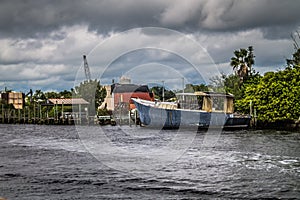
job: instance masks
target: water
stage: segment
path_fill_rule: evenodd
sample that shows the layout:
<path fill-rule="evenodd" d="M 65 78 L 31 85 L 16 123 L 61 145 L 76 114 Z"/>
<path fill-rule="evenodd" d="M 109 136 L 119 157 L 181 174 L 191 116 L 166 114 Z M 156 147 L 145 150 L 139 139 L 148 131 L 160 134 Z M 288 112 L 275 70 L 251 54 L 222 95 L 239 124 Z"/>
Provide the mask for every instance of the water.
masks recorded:
<path fill-rule="evenodd" d="M 74 126 L 7 125 L 1 124 L 0 129 L 0 196 L 9 199 L 144 199 L 200 199 L 215 198 L 219 199 L 264 198 L 300 198 L 300 133 L 290 132 L 262 131 L 247 131 L 223 132 L 215 143 L 210 146 L 202 146 L 205 134 L 197 133 L 192 143 L 184 152 L 171 162 L 161 162 L 167 157 L 161 157 L 160 164 L 168 164 L 154 170 L 146 167 L 143 171 L 138 166 L 147 161 L 147 157 L 135 156 L 123 158 L 112 155 L 103 157 L 92 154 L 86 144 L 78 134 Z M 127 152 L 138 152 L 143 154 L 151 149 L 159 148 L 166 146 L 177 133 L 176 131 L 163 131 L 159 132 L 137 127 L 111 127 L 107 126 L 104 131 L 107 137 L 119 148 L 127 148 Z M 87 132 L 93 132 L 96 127 L 84 127 Z M 126 164 L 119 169 L 116 163 L 122 165 L 122 162 Z M 191 132 L 185 131 L 186 136 L 194 134 Z M 160 153 L 168 155 L 162 148 Z M 131 163 L 130 167 L 126 167 L 128 163 Z M 87 134 L 87 140 L 91 135 Z M 135 171 L 133 166 L 137 166 Z"/>

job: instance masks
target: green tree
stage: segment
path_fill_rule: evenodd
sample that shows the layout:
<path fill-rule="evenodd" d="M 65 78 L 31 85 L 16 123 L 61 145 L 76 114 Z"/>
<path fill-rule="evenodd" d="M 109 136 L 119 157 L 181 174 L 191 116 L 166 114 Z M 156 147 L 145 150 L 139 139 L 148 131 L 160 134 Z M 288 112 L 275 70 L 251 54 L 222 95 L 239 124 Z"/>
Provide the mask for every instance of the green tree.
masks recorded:
<path fill-rule="evenodd" d="M 195 92 L 194 87 L 194 85 L 192 84 L 186 84 L 184 90 L 184 92 L 188 93 L 192 93 Z"/>
<path fill-rule="evenodd" d="M 258 83 L 253 82 L 246 85 L 245 90 L 245 97 L 242 99 L 236 101 L 236 105 L 239 111 L 246 113 L 249 113 L 249 105 L 252 100 L 252 104 L 257 111 L 259 121 L 260 120 L 270 122 L 290 120 L 295 120 L 299 118 L 300 114 L 300 67 L 287 67 L 286 69 L 281 71 L 275 72 L 268 72 L 261 78 L 257 78 Z"/>
<path fill-rule="evenodd" d="M 59 98 L 72 98 L 72 92 L 67 90 L 62 90 L 64 91 L 59 92 L 59 94 L 57 94 L 61 97 Z"/>
<path fill-rule="evenodd" d="M 287 59 L 287 63 L 288 67 L 299 67 L 300 65 L 300 48 L 299 44 L 300 40 L 300 34 L 297 30 L 296 32 L 296 37 L 292 34 L 291 36 L 294 43 L 293 43 L 295 51 L 295 52 L 292 57 L 292 59 Z"/>
<path fill-rule="evenodd" d="M 64 90 L 59 92 L 55 92 L 53 91 L 47 92 L 46 91 L 45 96 L 47 99 L 54 98 L 72 98 L 72 97 L 74 93 L 72 88 L 69 92 L 69 90 Z"/>
<path fill-rule="evenodd" d="M 43 90 L 36 90 L 34 94 L 33 95 L 33 100 L 36 102 L 44 102 L 46 100 L 46 96 L 45 95 L 42 91 Z"/>
<path fill-rule="evenodd" d="M 106 89 L 100 85 L 100 81 L 96 80 L 91 80 L 89 81 L 85 81 L 80 83 L 80 85 L 75 87 L 73 91 L 74 92 L 73 96 L 76 97 L 80 97 L 84 99 L 90 103 L 89 108 L 90 114 L 93 115 L 95 114 L 95 111 L 97 111 L 99 106 L 101 105 L 104 100 L 106 96 Z"/>
<path fill-rule="evenodd" d="M 186 84 L 184 90 L 185 93 L 192 93 L 198 91 L 208 91 L 209 89 L 207 85 L 203 84 L 196 85 L 192 84 Z M 176 91 L 179 92 L 183 92 L 182 90 L 178 90 L 180 91 Z"/>
<path fill-rule="evenodd" d="M 60 97 L 59 93 L 52 91 L 48 92 L 46 92 L 45 95 L 47 99 L 56 98 L 60 98 Z"/>
<path fill-rule="evenodd" d="M 158 99 L 162 101 L 163 99 L 162 95 L 163 93 L 163 87 L 155 86 L 151 88 L 150 91 L 152 91 L 154 94 L 156 99 Z M 171 99 L 175 97 L 175 93 L 172 91 L 165 88 L 164 92 L 164 96 L 165 100 L 167 100 Z"/>
<path fill-rule="evenodd" d="M 294 54 L 293 53 L 292 59 L 287 59 L 287 63 L 288 67 L 294 68 L 299 67 L 300 67 L 300 48 L 298 49 L 297 50 Z"/>
<path fill-rule="evenodd" d="M 198 84 L 200 85 L 193 85 L 194 92 L 195 91 L 208 91 L 209 89 L 207 85 L 203 84 Z"/>
<path fill-rule="evenodd" d="M 219 76 L 215 76 L 209 79 L 210 80 L 210 84 L 208 85 L 208 89 L 211 91 L 225 93 L 225 88 L 224 81 L 226 77 L 227 76 L 223 74 Z"/>
<path fill-rule="evenodd" d="M 227 75 L 224 79 L 224 85 L 226 93 L 229 93 L 234 95 L 235 97 L 235 99 L 241 99 L 243 95 L 243 87 L 240 87 L 240 77 L 235 74 L 229 74 L 231 75 Z"/>
<path fill-rule="evenodd" d="M 242 49 L 234 51 L 234 57 L 231 58 L 231 60 L 230 64 L 235 72 L 240 78 L 240 81 L 243 82 L 247 77 L 251 75 L 252 71 L 252 67 L 254 64 L 254 58 L 253 47 L 249 45 L 248 49 Z"/>

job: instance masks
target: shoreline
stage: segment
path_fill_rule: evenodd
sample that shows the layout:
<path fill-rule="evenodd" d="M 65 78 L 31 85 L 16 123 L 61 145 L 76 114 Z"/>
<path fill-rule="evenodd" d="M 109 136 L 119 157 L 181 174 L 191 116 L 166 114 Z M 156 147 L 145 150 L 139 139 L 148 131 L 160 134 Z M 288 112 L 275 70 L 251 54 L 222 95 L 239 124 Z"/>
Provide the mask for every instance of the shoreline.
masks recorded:
<path fill-rule="evenodd" d="M 121 124 L 117 123 L 113 120 L 102 121 L 98 121 L 83 119 L 81 121 L 77 120 L 63 120 L 59 119 L 59 120 L 54 119 L 50 118 L 52 119 L 34 120 L 35 119 L 27 120 L 19 120 L 21 121 L 10 119 L 9 121 L 7 120 L 4 121 L 0 120 L 0 124 L 24 125 L 37 125 L 58 126 L 72 126 L 76 125 L 91 126 L 105 126 L 109 125 L 113 126 L 118 125 L 122 126 L 123 125 L 128 125 L 127 123 L 123 123 Z M 255 125 L 252 122 L 248 128 L 236 129 L 229 129 L 223 128 L 224 131 L 231 130 L 229 131 L 246 130 L 250 131 L 265 130 L 288 131 L 295 132 L 300 131 L 300 125 L 299 121 L 279 122 L 267 122 L 257 121 Z"/>

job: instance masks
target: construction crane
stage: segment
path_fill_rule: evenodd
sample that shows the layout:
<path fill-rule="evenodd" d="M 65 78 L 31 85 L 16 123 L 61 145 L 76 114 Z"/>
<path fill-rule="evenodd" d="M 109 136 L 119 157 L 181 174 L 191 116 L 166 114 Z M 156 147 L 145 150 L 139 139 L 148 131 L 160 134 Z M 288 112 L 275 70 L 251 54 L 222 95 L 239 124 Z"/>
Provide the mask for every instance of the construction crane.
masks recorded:
<path fill-rule="evenodd" d="M 30 98 L 30 102 L 32 102 L 33 98 L 32 100 L 33 92 L 31 88 L 30 90 L 25 96 L 31 95 L 28 97 Z"/>
<path fill-rule="evenodd" d="M 89 81 L 91 81 L 91 75 L 87 60 L 86 55 L 83 55 L 84 64 L 84 68 L 86 79 Z"/>

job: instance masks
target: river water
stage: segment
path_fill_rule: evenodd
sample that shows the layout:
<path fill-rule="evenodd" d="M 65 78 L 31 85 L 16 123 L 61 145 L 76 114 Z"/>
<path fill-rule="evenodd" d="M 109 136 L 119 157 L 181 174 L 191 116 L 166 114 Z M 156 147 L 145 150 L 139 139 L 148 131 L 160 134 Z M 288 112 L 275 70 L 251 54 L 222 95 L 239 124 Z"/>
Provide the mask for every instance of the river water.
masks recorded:
<path fill-rule="evenodd" d="M 212 145 L 204 145 L 205 133 L 186 130 L 183 135 L 185 139 L 193 136 L 191 143 L 182 143 L 185 145 L 175 147 L 177 155 L 171 153 L 169 143 L 178 132 L 174 131 L 153 131 L 145 128 L 120 126 L 100 128 L 103 133 L 99 133 L 99 141 L 104 141 L 103 136 L 108 141 L 112 142 L 117 150 L 110 154 L 104 148 L 108 147 L 100 142 L 100 146 L 91 146 L 92 142 L 99 144 L 97 137 L 99 127 L 79 127 L 88 133 L 83 136 L 75 126 L 12 125 L 0 124 L 0 197 L 7 199 L 121 199 L 206 199 L 210 198 L 225 199 L 260 199 L 264 198 L 277 199 L 286 198 L 295 199 L 300 198 L 300 133 L 295 132 L 261 131 L 245 131 L 223 132 L 218 135 Z M 151 157 L 151 149 L 159 149 L 159 153 Z M 185 141 L 180 139 L 175 142 Z"/>

